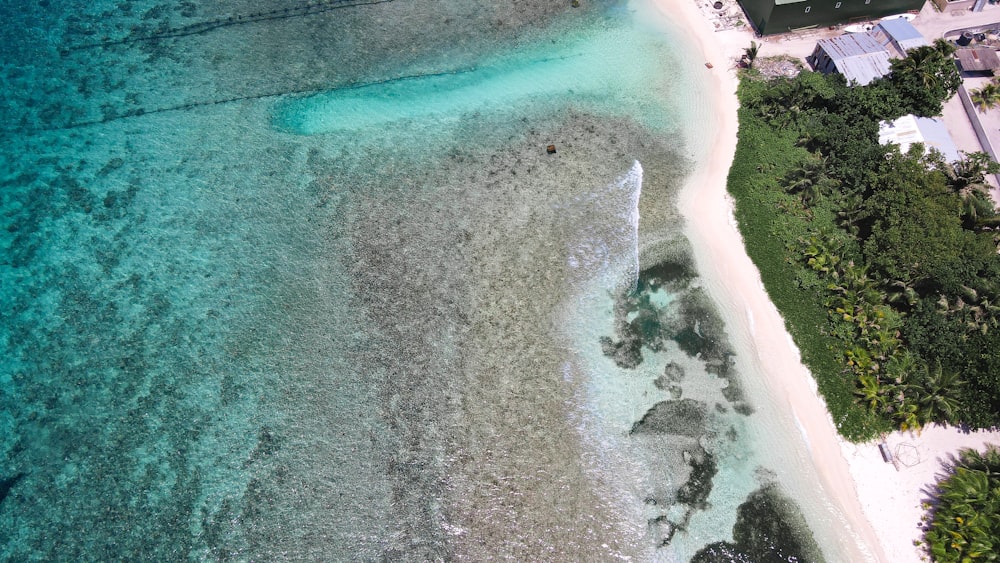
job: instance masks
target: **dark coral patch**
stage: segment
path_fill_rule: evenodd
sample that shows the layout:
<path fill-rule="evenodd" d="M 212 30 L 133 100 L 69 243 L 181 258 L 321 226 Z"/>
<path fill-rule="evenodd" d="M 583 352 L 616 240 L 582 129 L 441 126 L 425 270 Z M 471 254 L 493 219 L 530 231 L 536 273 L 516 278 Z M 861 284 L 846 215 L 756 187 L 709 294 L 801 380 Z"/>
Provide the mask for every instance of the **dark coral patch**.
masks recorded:
<path fill-rule="evenodd" d="M 704 434 L 708 409 L 704 403 L 690 399 L 683 399 L 674 401 L 662 401 L 656 404 L 637 422 L 632 427 L 629 434 L 659 434 L 680 435 L 696 438 Z"/>
<path fill-rule="evenodd" d="M 675 261 L 665 261 L 647 268 L 641 271 L 639 276 L 640 286 L 655 289 L 664 285 L 685 285 L 696 276 L 696 272 L 693 263 L 689 257 L 686 256 Z"/>
<path fill-rule="evenodd" d="M 708 508 L 707 500 L 712 490 L 713 480 L 718 471 L 718 467 L 714 456 L 702 450 L 691 455 L 689 461 L 692 471 L 688 479 L 678 491 L 677 496 L 678 501 L 692 508 L 704 510 Z"/>
<path fill-rule="evenodd" d="M 602 349 L 602 353 L 613 360 L 617 366 L 628 369 L 632 369 L 636 367 L 641 363 L 643 359 L 641 351 L 642 345 L 641 339 L 631 337 L 627 337 L 616 341 L 609 337 L 601 337 L 600 342 Z"/>
<path fill-rule="evenodd" d="M 786 497 L 773 485 L 767 485 L 749 495 L 747 499 L 738 509 L 737 520 L 733 530 L 734 542 L 719 542 L 708 545 L 697 553 L 692 559 L 692 563 L 718 563 L 727 562 L 752 563 L 817 562 L 823 560 L 818 547 L 802 516 L 798 506 L 790 499 Z"/>

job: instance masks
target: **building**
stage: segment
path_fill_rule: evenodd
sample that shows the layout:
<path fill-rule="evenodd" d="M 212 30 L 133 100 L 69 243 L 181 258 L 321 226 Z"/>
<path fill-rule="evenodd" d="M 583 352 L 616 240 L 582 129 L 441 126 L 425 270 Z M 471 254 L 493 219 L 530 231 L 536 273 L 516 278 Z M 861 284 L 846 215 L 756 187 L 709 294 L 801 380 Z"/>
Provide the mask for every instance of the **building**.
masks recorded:
<path fill-rule="evenodd" d="M 870 19 L 876 19 L 886 16 L 911 11 L 919 11 L 926 0 L 739 0 L 747 18 L 758 34 L 766 35 L 807 28 L 822 27 Z"/>
<path fill-rule="evenodd" d="M 947 162 L 953 162 L 961 159 L 959 152 L 944 124 L 940 119 L 934 118 L 918 117 L 911 114 L 903 116 L 892 122 L 883 121 L 880 125 L 879 136 L 880 144 L 885 145 L 890 143 L 899 145 L 901 152 L 906 153 L 914 143 L 923 143 L 926 153 L 933 149 L 940 151 Z"/>
<path fill-rule="evenodd" d="M 964 73 L 980 73 L 995 74 L 995 72 L 1000 66 L 1000 58 L 992 48 L 988 47 L 974 47 L 957 49 L 956 54 L 960 70 Z"/>
<path fill-rule="evenodd" d="M 935 5 L 943 12 L 962 11 L 982 11 L 983 7 L 987 4 L 987 0 L 933 0 Z"/>
<path fill-rule="evenodd" d="M 930 44 L 916 28 L 905 19 L 899 18 L 894 18 L 880 21 L 869 33 L 875 40 L 888 49 L 894 52 L 894 57 L 903 58 L 908 50 Z"/>
<path fill-rule="evenodd" d="M 849 84 L 864 85 L 889 73 L 891 69 L 889 51 L 868 33 L 852 33 L 818 41 L 813 53 L 807 59 L 816 71 L 826 74 L 837 72 L 843 75 Z"/>

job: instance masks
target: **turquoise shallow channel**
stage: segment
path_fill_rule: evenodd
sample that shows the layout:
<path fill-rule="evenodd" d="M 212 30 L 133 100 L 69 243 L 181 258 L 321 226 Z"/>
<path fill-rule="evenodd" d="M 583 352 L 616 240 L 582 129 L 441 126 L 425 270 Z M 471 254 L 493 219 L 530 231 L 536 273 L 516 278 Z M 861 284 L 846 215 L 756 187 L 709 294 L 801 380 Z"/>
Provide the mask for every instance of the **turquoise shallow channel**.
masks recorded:
<path fill-rule="evenodd" d="M 769 410 L 751 398 L 752 374 L 740 373 L 720 315 L 702 287 L 675 203 L 711 115 L 692 48 L 645 2 L 524 0 L 506 3 L 383 1 L 46 1 L 0 4 L 0 115 L 5 139 L 0 177 L 0 561 L 58 560 L 421 561 L 431 560 L 838 561 L 843 546 L 829 539 L 838 517 L 821 497 L 805 498 L 786 486 L 785 444 L 765 438 Z"/>
<path fill-rule="evenodd" d="M 669 126 L 670 118 L 667 108 L 655 102 L 670 91 L 670 59 L 664 56 L 663 36 L 639 33 L 633 29 L 603 26 L 566 31 L 563 36 L 526 45 L 483 59 L 474 66 L 436 73 L 398 77 L 371 84 L 353 85 L 288 103 L 279 114 L 278 125 L 300 134 L 313 134 L 337 131 L 360 131 L 432 121 L 457 122 L 464 114 L 479 113 L 501 122 L 506 115 L 531 109 L 538 114 L 558 112 L 568 103 L 601 113 L 630 115 L 662 129 Z"/>

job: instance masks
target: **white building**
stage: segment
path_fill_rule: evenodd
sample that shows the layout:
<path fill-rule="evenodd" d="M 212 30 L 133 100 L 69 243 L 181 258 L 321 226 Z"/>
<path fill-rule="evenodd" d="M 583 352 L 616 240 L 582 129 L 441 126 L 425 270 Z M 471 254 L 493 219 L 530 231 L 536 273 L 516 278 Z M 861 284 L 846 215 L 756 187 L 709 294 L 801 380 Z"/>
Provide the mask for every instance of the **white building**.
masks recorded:
<path fill-rule="evenodd" d="M 922 143 L 925 149 L 925 153 L 933 149 L 940 151 L 947 162 L 953 162 L 961 159 L 959 152 L 943 122 L 936 118 L 917 117 L 911 114 L 903 116 L 892 122 L 883 121 L 880 125 L 879 136 L 880 144 L 885 145 L 891 143 L 898 145 L 902 153 L 906 153 L 913 143 Z"/>

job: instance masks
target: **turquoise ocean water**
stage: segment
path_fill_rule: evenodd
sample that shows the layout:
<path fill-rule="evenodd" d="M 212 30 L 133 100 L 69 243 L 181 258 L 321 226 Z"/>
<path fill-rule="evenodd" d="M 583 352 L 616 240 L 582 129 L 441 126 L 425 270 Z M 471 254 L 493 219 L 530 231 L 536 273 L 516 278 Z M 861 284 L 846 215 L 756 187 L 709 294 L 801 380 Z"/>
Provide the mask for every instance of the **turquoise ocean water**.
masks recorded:
<path fill-rule="evenodd" d="M 473 3 L 466 0 L 112 1 L 42 0 L 0 3 L 3 150 L 0 179 L 0 560 L 569 560 L 758 561 L 837 560 L 838 546 L 810 531 L 809 524 L 836 517 L 792 501 L 756 424 L 762 413 L 744 391 L 753 381 L 737 371 L 725 327 L 699 282 L 674 201 L 693 160 L 705 107 L 690 47 L 653 20 L 649 6 L 610 1 Z"/>

